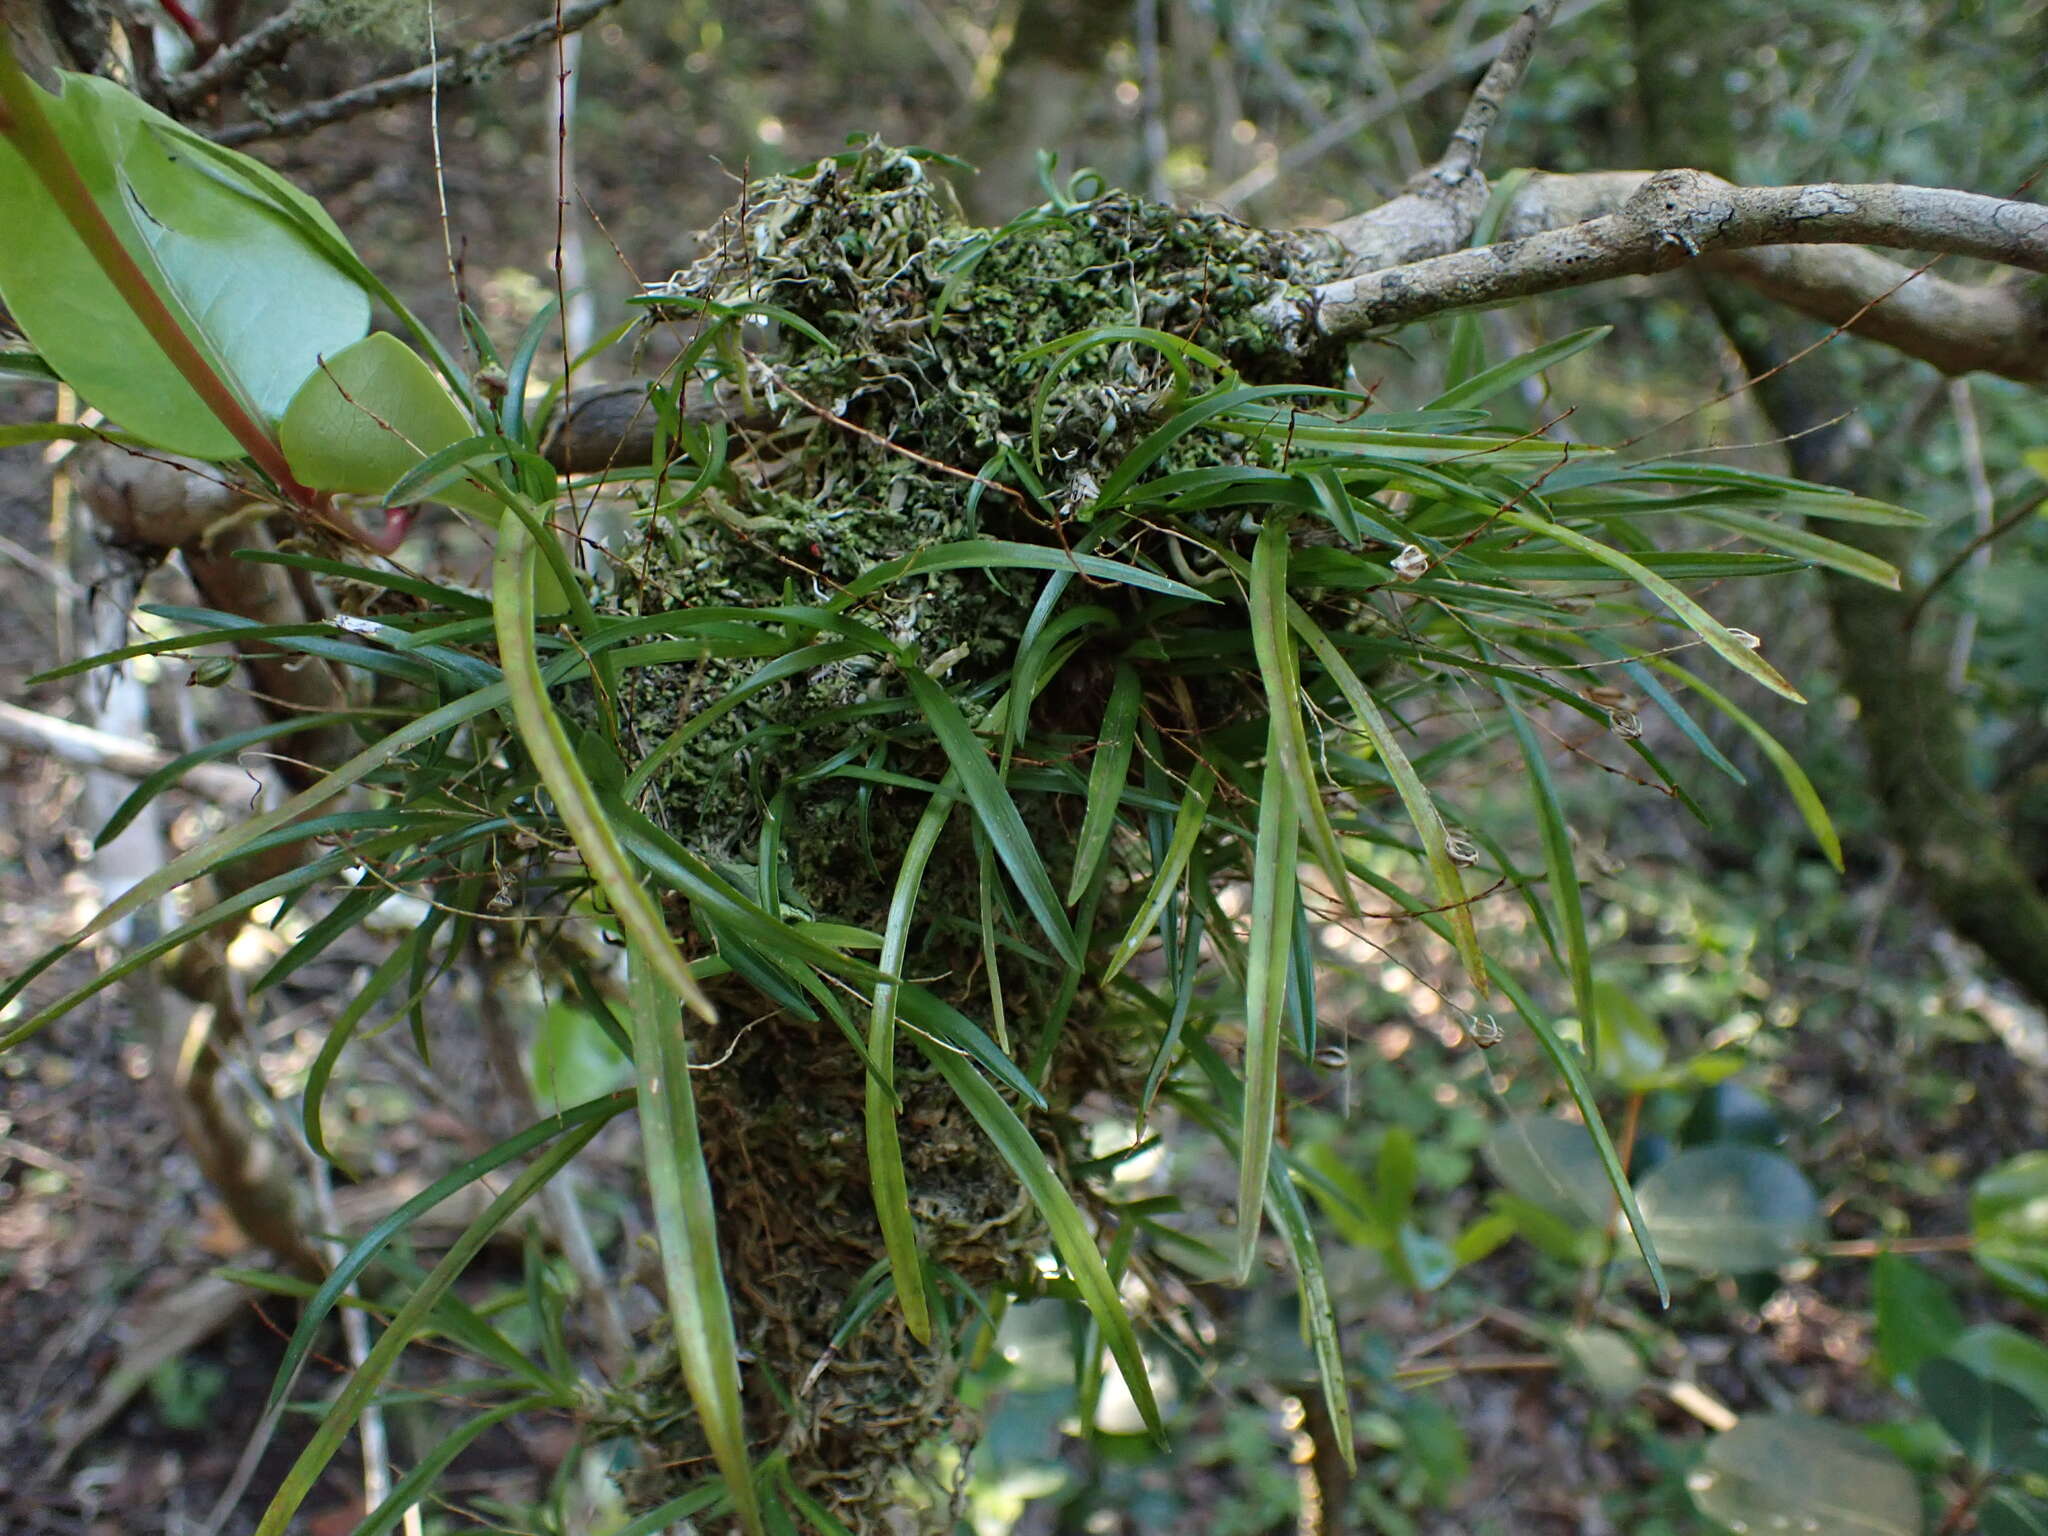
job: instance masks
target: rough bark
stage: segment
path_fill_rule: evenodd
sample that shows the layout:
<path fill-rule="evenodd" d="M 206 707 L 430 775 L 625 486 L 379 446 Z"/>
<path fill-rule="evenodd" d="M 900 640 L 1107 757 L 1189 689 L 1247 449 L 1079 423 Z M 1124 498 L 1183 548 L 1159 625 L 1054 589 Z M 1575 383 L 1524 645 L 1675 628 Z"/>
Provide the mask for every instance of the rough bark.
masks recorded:
<path fill-rule="evenodd" d="M 1494 305 L 1616 278 L 1673 270 L 1707 255 L 1767 246 L 1865 244 L 1969 256 L 2038 272 L 2048 271 L 2048 207 L 1944 189 L 1889 185 L 1822 184 L 1790 187 L 1739 187 L 1698 170 L 1665 170 L 1645 178 L 1616 212 L 1509 240 L 1346 277 L 1271 305 L 1266 315 L 1277 330 L 1311 328 L 1325 336 L 1348 337 L 1453 311 Z"/>

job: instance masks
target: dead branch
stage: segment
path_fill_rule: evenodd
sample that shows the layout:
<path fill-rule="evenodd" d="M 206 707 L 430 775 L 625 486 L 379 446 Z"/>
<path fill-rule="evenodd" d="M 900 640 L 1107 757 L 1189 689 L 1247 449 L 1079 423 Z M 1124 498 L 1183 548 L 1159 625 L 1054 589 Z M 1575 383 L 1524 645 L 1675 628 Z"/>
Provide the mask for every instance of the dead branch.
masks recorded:
<path fill-rule="evenodd" d="M 1469 239 L 1489 199 L 1489 185 L 1479 166 L 1486 136 L 1522 79 L 1537 42 L 1558 10 L 1558 0 L 1535 0 L 1502 38 L 1497 55 L 1483 76 L 1439 161 L 1410 179 L 1400 194 L 1379 206 L 1342 221 L 1325 231 L 1344 254 L 1347 273 L 1405 264 L 1460 247 Z"/>
<path fill-rule="evenodd" d="M 0 743 L 40 752 L 78 766 L 104 770 L 138 780 L 160 770 L 173 759 L 164 751 L 95 728 L 0 701 Z M 178 779 L 180 786 L 223 808 L 245 812 L 262 790 L 262 779 L 247 771 L 217 763 L 201 763 L 188 768 Z"/>
<path fill-rule="evenodd" d="M 553 17 L 531 24 L 504 37 L 453 53 L 426 65 L 345 91 L 335 96 L 289 112 L 228 125 L 211 133 L 217 143 L 233 146 L 262 140 L 298 136 L 382 107 L 427 94 L 438 85 L 446 89 L 473 81 L 505 62 L 581 29 L 621 0 L 577 0 L 562 10 L 559 27 Z"/>

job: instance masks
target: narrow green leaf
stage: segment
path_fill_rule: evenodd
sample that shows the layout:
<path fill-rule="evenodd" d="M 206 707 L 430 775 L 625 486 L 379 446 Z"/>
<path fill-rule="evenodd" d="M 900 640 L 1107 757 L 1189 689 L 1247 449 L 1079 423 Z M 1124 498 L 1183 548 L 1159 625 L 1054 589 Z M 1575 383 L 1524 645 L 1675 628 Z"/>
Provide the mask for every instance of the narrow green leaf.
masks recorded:
<path fill-rule="evenodd" d="M 1387 771 L 1420 840 L 1453 941 L 1468 974 L 1483 996 L 1489 968 L 1481 953 L 1463 879 L 1450 854 L 1448 831 L 1430 794 L 1362 681 L 1332 642 L 1297 605 L 1289 604 L 1289 620 L 1339 689 Z"/>
<path fill-rule="evenodd" d="M 1569 834 L 1550 769 L 1528 717 L 1506 683 L 1496 680 L 1495 687 L 1507 710 L 1528 774 L 1530 797 L 1537 814 L 1545 852 L 1551 906 L 1563 941 L 1567 968 L 1590 1067 L 1597 1069 L 1598 1022 L 1582 890 L 1576 871 Z"/>
<path fill-rule="evenodd" d="M 1604 339 L 1614 328 L 1610 325 L 1600 325 L 1577 331 L 1486 369 L 1455 385 L 1430 402 L 1425 410 L 1450 409 L 1479 405 Z"/>
<path fill-rule="evenodd" d="M 840 609 L 905 576 L 946 569 L 1038 569 L 1070 572 L 1095 581 L 1115 583 L 1196 602 L 1213 603 L 1219 600 L 1182 582 L 1144 568 L 1093 555 L 1076 553 L 1058 548 L 991 539 L 971 539 L 936 545 L 870 568 L 845 586 L 833 599 L 832 606 Z"/>
<path fill-rule="evenodd" d="M 959 777 L 960 784 L 998 856 L 1017 885 L 1021 897 L 1060 958 L 1071 968 L 1082 964 L 1072 930 L 1033 837 L 1029 833 L 1010 794 L 998 776 L 981 741 L 969 727 L 956 702 L 914 663 L 906 663 L 902 672 L 914 699 Z"/>
<path fill-rule="evenodd" d="M 1153 871 L 1144 902 L 1106 964 L 1101 979 L 1105 983 L 1114 978 L 1147 940 L 1179 885 L 1182 874 L 1207 823 L 1208 807 L 1218 780 L 1206 763 L 1195 764 L 1165 852 Z"/>
<path fill-rule="evenodd" d="M 716 1014 L 628 859 L 548 699 L 535 650 L 532 590 L 535 544 L 521 517 L 509 516 L 499 520 L 494 572 L 494 616 L 506 686 L 521 738 L 591 874 L 608 897 L 630 943 L 639 946 L 661 971 L 662 979 L 708 1021 Z"/>
<path fill-rule="evenodd" d="M 866 1083 L 864 1114 L 872 1193 L 906 1326 L 920 1342 L 931 1344 L 933 1333 L 896 1118 L 898 1105 L 893 1086 L 899 982 L 884 979 L 874 986 L 867 1046 L 870 1071 Z M 935 795 L 925 808 L 905 850 L 892 893 L 878 964 L 892 976 L 901 974 L 909 949 L 910 927 L 924 872 L 954 804 L 950 799 Z"/>
<path fill-rule="evenodd" d="M 1095 754 L 1091 762 L 1083 824 L 1075 846 L 1075 862 L 1066 897 L 1068 905 L 1074 904 L 1087 889 L 1107 852 L 1136 743 L 1136 727 L 1142 696 L 1140 678 L 1128 663 L 1119 664 L 1105 711 Z"/>
<path fill-rule="evenodd" d="M 1164 1429 L 1132 1323 L 1084 1218 L 1033 1136 L 1009 1105 L 962 1057 L 942 1045 L 912 1037 L 1016 1174 L 1046 1222 L 1055 1247 L 1120 1371 L 1145 1423 L 1163 1444 Z"/>
<path fill-rule="evenodd" d="M 681 1369 L 701 1426 L 743 1525 L 757 1536 L 762 1528 L 747 1446 L 735 1331 L 718 1247 L 716 1207 L 698 1130 L 687 1043 L 677 994 L 669 984 L 667 964 L 633 943 L 630 947 L 631 1020 L 644 1157 L 655 1216 L 671 1322 Z"/>
<path fill-rule="evenodd" d="M 1255 1261 L 1278 1112 L 1280 1050 L 1298 872 L 1298 831 L 1295 797 L 1278 762 L 1286 725 L 1276 714 L 1269 722 L 1266 766 L 1261 789 L 1255 841 L 1251 850 L 1252 902 L 1245 989 L 1244 1112 L 1239 1169 L 1237 1283 L 1247 1283 Z"/>
<path fill-rule="evenodd" d="M 1804 697 L 1758 654 L 1689 597 L 1638 559 L 1590 538 L 1572 528 L 1528 512 L 1511 509 L 1500 512 L 1499 520 L 1559 541 L 1637 582 L 1652 594 L 1724 660 L 1773 691 L 1797 703 L 1805 703 Z"/>
<path fill-rule="evenodd" d="M 1812 781 L 1785 747 L 1763 726 L 1724 695 L 1666 657 L 1648 657 L 1648 664 L 1685 684 L 1748 733 L 1779 774 L 1805 822 L 1836 872 L 1845 871 L 1840 838 Z"/>
<path fill-rule="evenodd" d="M 1761 544 L 1891 590 L 1900 590 L 1899 571 L 1890 563 L 1863 550 L 1816 533 L 1801 526 L 1730 507 L 1698 507 L 1689 514 L 1693 519 L 1741 533 Z"/>
<path fill-rule="evenodd" d="M 473 1416 L 452 1431 L 440 1436 L 420 1460 L 391 1488 L 389 1495 L 355 1529 L 351 1536 L 384 1536 L 402 1521 L 407 1512 L 429 1495 L 434 1484 L 460 1454 L 481 1435 L 518 1414 L 559 1406 L 554 1398 L 544 1395 L 530 1395 Z"/>
<path fill-rule="evenodd" d="M 435 1307 L 481 1249 L 524 1203 L 586 1145 L 601 1126 L 601 1121 L 572 1130 L 535 1160 L 462 1233 L 444 1257 L 410 1295 L 356 1371 L 349 1378 L 289 1471 L 258 1524 L 257 1536 L 286 1536 L 295 1515 L 406 1346 L 419 1334 Z"/>
<path fill-rule="evenodd" d="M 1279 517 L 1267 520 L 1255 544 L 1250 573 L 1250 624 L 1254 649 L 1265 693 L 1278 758 L 1268 759 L 1268 792 L 1283 786 L 1292 799 L 1296 824 L 1306 828 L 1315 855 L 1352 916 L 1358 911 L 1345 870 L 1345 861 L 1321 794 L 1309 748 L 1302 711 L 1299 657 L 1287 620 L 1291 604 L 1287 592 L 1289 541 L 1287 518 Z M 1272 783 L 1272 768 L 1278 766 L 1281 784 Z"/>
<path fill-rule="evenodd" d="M 323 729 L 355 718 L 354 712 L 343 711 L 312 715 L 297 715 L 220 737 L 179 756 L 139 781 L 95 836 L 94 848 L 102 848 L 117 835 L 162 791 L 180 781 L 193 766 L 232 755 L 281 735 Z M 262 784 L 253 774 L 250 783 L 250 799 L 254 804 Z"/>

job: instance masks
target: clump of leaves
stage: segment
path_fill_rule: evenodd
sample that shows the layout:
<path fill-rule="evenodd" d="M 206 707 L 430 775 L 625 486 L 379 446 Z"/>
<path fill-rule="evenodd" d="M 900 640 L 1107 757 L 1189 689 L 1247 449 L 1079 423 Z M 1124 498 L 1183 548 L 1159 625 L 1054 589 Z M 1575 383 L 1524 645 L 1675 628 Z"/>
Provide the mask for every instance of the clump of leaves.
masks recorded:
<path fill-rule="evenodd" d="M 539 326 L 503 366 L 513 384 L 497 408 L 381 336 L 359 379 L 336 356 L 281 408 L 289 465 L 319 488 L 466 504 L 498 519 L 489 597 L 322 552 L 270 557 L 376 589 L 375 611 L 266 636 L 388 678 L 413 703 L 364 714 L 365 749 L 312 789 L 193 850 L 113 905 L 87 933 L 196 876 L 292 839 L 327 838 L 332 850 L 215 904 L 9 1031 L 20 1039 L 119 976 L 277 896 L 290 905 L 365 870 L 258 984 L 307 964 L 392 888 L 431 889 L 433 912 L 338 1016 L 307 1087 L 306 1124 L 316 1146 L 335 1056 L 380 1008 L 411 1014 L 492 913 L 515 914 L 633 1063 L 686 1430 L 658 1372 L 585 1411 L 663 1442 L 659 1461 L 714 1456 L 720 1485 L 667 1492 L 672 1518 L 721 1500 L 754 1530 L 767 1500 L 830 1528 L 875 1528 L 903 1497 L 892 1475 L 927 1438 L 972 1436 L 949 1396 L 961 1360 L 987 1345 L 1006 1296 L 1051 1285 L 1080 1305 L 1148 1425 L 1162 1432 L 1140 1334 L 1167 1317 L 1163 1274 L 1248 1275 L 1271 1223 L 1291 1264 L 1340 1443 L 1349 1445 L 1345 1363 L 1295 1165 L 1278 1133 L 1285 1062 L 1317 1055 L 1312 922 L 1410 921 L 1442 937 L 1465 969 L 1451 1006 L 1483 1044 L 1511 1010 L 1563 1075 L 1653 1274 L 1662 1278 L 1575 1049 L 1483 942 L 1485 902 L 1524 903 L 1597 1042 L 1588 928 L 1544 739 L 1564 725 L 1606 741 L 1636 778 L 1684 796 L 1633 710 L 1653 707 L 1704 747 L 1684 698 L 1747 719 L 1666 652 L 1694 645 L 1781 694 L 1792 686 L 1680 583 L 1787 571 L 1854 553 L 1762 515 L 1894 519 L 1903 513 L 1766 476 L 1674 463 L 1625 464 L 1598 449 L 1489 430 L 1484 402 L 1600 338 L 1590 331 L 1467 376 L 1420 410 L 1386 412 L 1330 352 L 1293 353 L 1250 319 L 1275 289 L 1322 277 L 1319 247 L 1072 181 L 1000 231 L 965 228 L 921 156 L 871 145 L 751 192 L 698 265 L 647 299 L 689 335 L 676 374 L 649 394 L 661 427 L 650 464 L 609 478 L 639 491 L 640 535 L 593 581 L 557 538 L 591 483 L 558 486 L 524 395 Z M 1224 1255 L 1113 1183 L 1118 1162 L 1082 1151 L 1076 1105 L 1106 1090 L 1144 1116 L 1162 1099 L 1214 1134 L 1239 1165 L 1235 1251 Z M 405 1301 L 265 1517 L 276 1531 L 486 1236 L 628 1101 L 615 1094 L 536 1127 L 429 1190 L 426 1204 L 522 1154 L 536 1159 Z M 1544 835 L 1542 869 L 1524 869 L 1438 790 L 1453 769 L 1524 783 Z M 559 933 L 563 920 L 617 932 L 631 957 L 625 1006 Z M 307 1310 L 291 1359 L 365 1265 L 424 1205 L 417 1201 L 360 1244 Z M 1682 514 L 1764 547 L 1665 552 L 1643 529 Z M 247 170 L 283 224 L 346 272 L 326 228 Z M 507 1404 L 585 1402 L 565 1370 L 535 1368 Z M 236 626 L 227 615 L 184 612 L 187 635 L 118 653 L 188 649 Z M 731 401 L 729 421 L 695 425 L 678 408 L 686 381 Z M 748 322 L 777 326 L 779 347 L 752 346 Z"/>

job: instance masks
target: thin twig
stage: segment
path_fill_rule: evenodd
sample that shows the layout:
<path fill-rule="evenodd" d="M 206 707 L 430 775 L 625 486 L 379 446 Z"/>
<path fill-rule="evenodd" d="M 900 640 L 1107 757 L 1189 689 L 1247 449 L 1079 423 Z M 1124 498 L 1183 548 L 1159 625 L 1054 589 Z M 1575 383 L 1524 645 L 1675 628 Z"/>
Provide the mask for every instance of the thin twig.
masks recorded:
<path fill-rule="evenodd" d="M 1938 590 L 1964 568 L 1978 551 L 2027 522 L 2036 511 L 2048 505 L 2048 492 L 2030 488 L 2009 504 L 2006 512 L 1954 554 L 1922 589 L 1901 622 L 1901 635 L 1910 636 L 1920 621 L 1929 602 Z"/>
<path fill-rule="evenodd" d="M 1996 522 L 1993 494 L 1985 464 L 1985 454 L 1968 378 L 1959 377 L 1949 380 L 1948 391 L 1956 422 L 1966 479 L 1970 492 L 1974 547 L 1968 561 L 1980 585 L 1990 564 L 1990 546 L 1982 538 Z M 1963 687 L 1978 628 L 1978 611 L 1973 604 L 1963 611 L 1952 640 L 1946 680 L 1951 691 Z"/>
<path fill-rule="evenodd" d="M 174 107 L 186 107 L 239 82 L 256 69 L 275 60 L 315 27 L 317 16 L 314 0 L 295 0 L 285 10 L 261 23 L 231 45 L 216 52 L 203 63 L 164 82 L 164 99 Z"/>
<path fill-rule="evenodd" d="M 559 22 L 553 17 L 531 24 L 501 38 L 447 55 L 420 67 L 348 90 L 328 99 L 277 116 L 232 124 L 211 133 L 217 143 L 232 146 L 260 140 L 298 136 L 431 91 L 437 81 L 448 87 L 467 83 L 498 65 L 585 26 L 621 0 L 580 0 L 562 10 Z"/>
<path fill-rule="evenodd" d="M 1487 136 L 1521 81 L 1537 43 L 1558 9 L 1559 0 L 1537 0 L 1526 7 L 1507 35 L 1498 54 L 1482 78 L 1433 173 L 1439 180 L 1455 183 L 1477 171 Z"/>
<path fill-rule="evenodd" d="M 1444 62 L 1414 78 L 1396 93 L 1379 95 L 1322 126 L 1215 194 L 1213 202 L 1228 209 L 1261 192 L 1277 180 L 1344 143 L 1349 142 L 1381 120 L 1423 100 L 1477 64 L 1488 61 L 1503 50 L 1510 34 L 1501 34 L 1463 49 Z M 1558 8 L 1561 21 L 1569 21 L 1597 6 L 1602 0 L 1571 0 Z"/>

